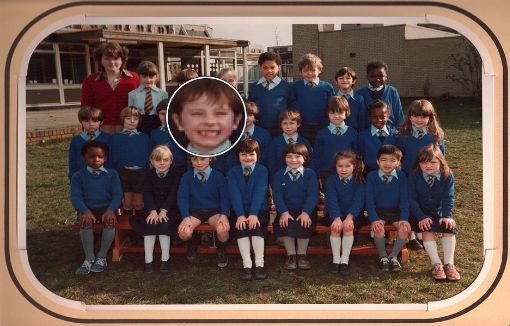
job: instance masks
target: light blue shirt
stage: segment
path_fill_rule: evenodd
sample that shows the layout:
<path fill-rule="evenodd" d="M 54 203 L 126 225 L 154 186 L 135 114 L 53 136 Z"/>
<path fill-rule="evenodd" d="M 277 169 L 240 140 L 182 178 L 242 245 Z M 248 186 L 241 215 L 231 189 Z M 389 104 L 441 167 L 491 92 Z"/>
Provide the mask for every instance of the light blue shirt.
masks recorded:
<path fill-rule="evenodd" d="M 245 168 L 248 168 L 250 170 L 250 174 L 252 174 L 255 167 L 255 163 L 250 166 L 247 166 L 243 164 L 241 164 L 242 171 L 244 175 Z"/>
<path fill-rule="evenodd" d="M 377 129 L 375 126 L 371 125 L 371 135 L 374 136 L 379 136 L 379 131 L 382 130 L 384 136 L 388 136 L 389 134 L 389 132 L 385 124 L 382 129 Z"/>
<path fill-rule="evenodd" d="M 159 178 L 163 178 L 167 176 L 169 169 L 165 170 L 166 171 L 161 171 L 157 169 L 154 170 L 156 170 L 156 174 L 158 177 Z M 160 173 L 163 173 L 163 176 L 160 176 Z"/>
<path fill-rule="evenodd" d="M 298 133 L 296 133 L 292 136 L 289 136 L 284 133 L 282 135 L 286 143 L 289 144 L 289 140 L 288 139 L 290 138 L 294 140 L 294 142 L 297 142 L 298 137 Z"/>
<path fill-rule="evenodd" d="M 328 129 L 329 129 L 331 133 L 336 135 L 337 131 L 337 127 L 340 127 L 341 135 L 342 135 L 346 132 L 348 128 L 344 121 L 343 123 L 338 126 L 330 122 L 329 126 L 328 124 Z"/>
<path fill-rule="evenodd" d="M 344 178 L 345 177 L 343 177 L 340 175 L 338 175 L 339 178 L 342 183 Z M 350 181 L 352 178 L 352 174 L 351 174 L 347 177 L 345 178 L 348 179 Z"/>
<path fill-rule="evenodd" d="M 317 78 L 313 81 L 312 81 L 316 87 L 319 83 L 319 78 Z M 304 85 L 308 86 L 310 82 L 304 79 L 303 78 Z"/>
<path fill-rule="evenodd" d="M 166 123 L 162 123 L 160 127 L 160 130 L 164 132 L 168 132 L 167 126 Z"/>
<path fill-rule="evenodd" d="M 194 168 L 194 177 L 197 177 L 200 181 L 202 178 L 202 176 L 198 173 L 200 172 L 204 172 L 207 181 L 211 173 L 212 169 L 210 166 L 207 166 L 203 171 L 197 170 L 198 169 Z"/>
<path fill-rule="evenodd" d="M 133 134 L 137 135 L 140 134 L 140 132 L 138 132 L 136 128 L 131 130 L 126 128 L 123 128 L 121 132 L 119 133 L 124 133 L 126 131 L 132 131 L 132 135 Z"/>
<path fill-rule="evenodd" d="M 105 168 L 103 167 L 105 166 L 101 166 L 101 167 L 96 170 L 98 170 L 102 172 L 103 173 L 108 173 L 107 169 Z M 93 171 L 97 169 L 94 169 L 91 167 L 87 165 L 87 169 L 92 175 L 93 173 Z"/>
<path fill-rule="evenodd" d="M 389 181 L 391 182 L 393 177 L 397 178 L 398 180 L 398 176 L 395 168 L 392 172 L 391 172 L 388 174 L 384 172 L 380 169 L 378 170 L 378 174 L 382 181 L 384 175 L 388 175 L 389 177 Z"/>
<path fill-rule="evenodd" d="M 340 89 L 336 94 L 336 96 L 345 96 L 346 98 L 351 97 L 353 100 L 354 98 L 354 91 L 352 89 L 346 94 L 344 94 Z"/>
<path fill-rule="evenodd" d="M 302 166 L 298 167 L 300 168 L 294 169 L 293 169 L 289 167 L 286 168 L 285 173 L 286 174 L 290 172 L 293 173 L 299 172 L 299 173 L 296 180 L 298 180 L 302 175 L 303 177 L 304 171 L 304 167 Z M 289 176 L 292 178 L 292 175 Z"/>
<path fill-rule="evenodd" d="M 205 153 L 203 153 L 193 147 L 191 143 L 188 144 L 187 149 L 187 150 L 191 152 L 196 153 L 203 155 L 210 155 L 220 153 L 224 151 L 225 151 L 231 147 L 231 141 L 229 140 L 227 140 L 221 144 L 215 149 L 209 152 Z"/>
<path fill-rule="evenodd" d="M 281 78 L 278 76 L 276 76 L 269 85 L 269 90 L 270 90 L 276 87 L 281 82 Z M 256 83 L 259 84 L 263 84 L 264 88 L 267 82 L 267 79 L 263 77 Z"/>
<path fill-rule="evenodd" d="M 85 130 L 84 131 L 80 133 L 80 135 L 83 139 L 88 141 L 89 133 L 88 135 L 89 131 Z M 97 130 L 96 130 L 90 133 L 93 133 L 94 137 L 95 140 L 100 134 L 101 133 L 99 129 Z"/>
<path fill-rule="evenodd" d="M 145 115 L 144 108 L 145 101 L 146 95 L 146 87 L 143 83 L 137 88 L 128 93 L 128 105 L 136 107 L 140 111 L 142 115 Z M 151 86 L 151 92 L 153 107 L 149 113 L 149 115 L 157 115 L 156 106 L 163 100 L 168 99 L 168 93 L 165 91 L 156 87 L 157 86 Z"/>
<path fill-rule="evenodd" d="M 375 88 L 369 83 L 367 86 L 369 90 L 376 92 L 382 90 L 384 88 L 384 84 L 377 88 Z"/>
<path fill-rule="evenodd" d="M 412 126 L 412 135 L 416 138 L 418 138 L 418 132 L 420 129 L 423 133 L 423 137 L 424 136 L 427 134 L 427 130 L 426 126 L 425 126 L 421 128 L 417 128 L 414 126 Z"/>
<path fill-rule="evenodd" d="M 245 131 L 244 137 L 246 137 L 246 134 L 247 132 L 250 136 L 250 138 L 253 134 L 254 133 L 255 125 L 253 124 L 250 128 L 246 128 Z"/>
<path fill-rule="evenodd" d="M 441 174 L 439 169 L 438 171 L 434 172 L 436 173 L 430 174 L 432 176 L 436 178 L 434 179 L 440 180 Z M 423 176 L 426 182 L 427 180 L 428 182 L 428 178 L 429 174 L 428 174 L 424 172 L 422 172 Z"/>

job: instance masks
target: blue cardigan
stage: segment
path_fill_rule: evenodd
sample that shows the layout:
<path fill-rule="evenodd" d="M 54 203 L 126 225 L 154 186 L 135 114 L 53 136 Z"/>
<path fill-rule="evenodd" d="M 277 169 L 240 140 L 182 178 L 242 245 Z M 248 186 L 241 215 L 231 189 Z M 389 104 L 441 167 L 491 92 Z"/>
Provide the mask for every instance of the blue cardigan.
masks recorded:
<path fill-rule="evenodd" d="M 252 133 L 251 138 L 257 141 L 259 145 L 260 149 L 260 161 L 262 164 L 266 164 L 266 162 L 268 154 L 269 147 L 272 140 L 270 133 L 266 130 L 258 126 L 255 126 L 253 134 Z"/>
<path fill-rule="evenodd" d="M 330 83 L 320 80 L 318 84 L 313 88 L 305 84 L 303 80 L 298 80 L 293 82 L 292 86 L 296 99 L 297 103 L 295 108 L 300 112 L 303 118 L 303 124 L 322 125 L 326 125 L 329 121 L 326 112 L 327 100 L 334 95 L 334 91 L 333 87 Z"/>
<path fill-rule="evenodd" d="M 406 132 L 406 133 L 402 135 L 398 135 L 396 139 L 396 145 L 401 149 L 403 153 L 403 157 L 401 162 L 402 166 L 402 170 L 408 174 L 410 173 L 413 167 L 418 153 L 420 149 L 430 144 L 437 143 L 435 136 L 428 134 L 424 135 L 421 139 L 412 136 L 410 132 Z M 442 140 L 438 143 L 443 155 L 445 154 L 445 150 L 444 141 Z"/>
<path fill-rule="evenodd" d="M 258 215 L 260 210 L 267 210 L 268 206 L 266 197 L 268 184 L 268 171 L 266 167 L 258 163 L 256 163 L 249 178 L 248 183 L 245 182 L 244 176 L 244 172 L 240 164 L 229 170 L 228 175 L 228 187 L 231 204 L 237 218 L 238 217 L 244 215 L 248 212 L 249 215 Z"/>
<path fill-rule="evenodd" d="M 452 212 L 454 201 L 454 179 L 451 172 L 445 180 L 440 180 L 434 179 L 434 183 L 431 188 L 424 179 L 421 169 L 420 171 L 410 173 L 409 178 L 409 201 L 411 212 L 420 222 L 427 217 L 431 217 L 437 216 L 447 218 L 452 218 Z"/>
<path fill-rule="evenodd" d="M 282 157 L 283 150 L 287 145 L 286 141 L 282 135 L 281 135 L 274 138 L 271 143 L 269 147 L 267 158 L 266 165 L 269 169 L 270 175 L 271 177 L 277 171 L 285 167 Z M 298 134 L 297 142 L 304 144 L 307 148 L 310 153 L 312 153 L 312 149 L 309 141 L 305 138 Z"/>
<path fill-rule="evenodd" d="M 330 219 L 333 220 L 338 217 L 344 218 L 349 214 L 351 214 L 355 220 L 357 218 L 364 206 L 365 198 L 365 186 L 356 181 L 355 180 L 354 174 L 347 184 L 344 185 L 340 178 L 336 173 L 327 178 L 326 197 L 326 206 Z"/>
<path fill-rule="evenodd" d="M 396 143 L 397 131 L 392 128 L 388 128 L 389 134 L 385 139 L 382 144 L 377 135 L 372 136 L 371 129 L 362 130 L 358 136 L 358 146 L 357 146 L 359 154 L 363 157 L 364 164 L 369 167 L 374 169 L 378 169 L 377 160 L 377 154 L 379 149 L 384 145 L 395 145 Z"/>
<path fill-rule="evenodd" d="M 174 140 L 173 140 L 168 132 L 164 132 L 157 128 L 152 130 L 150 135 L 151 147 L 151 151 L 158 145 L 167 145 L 170 149 L 174 157 L 173 166 L 187 166 L 187 153 L 178 146 Z"/>
<path fill-rule="evenodd" d="M 274 202 L 277 211 L 280 215 L 286 212 L 290 209 L 298 209 L 311 215 L 314 210 L 319 198 L 317 177 L 313 170 L 308 168 L 304 168 L 303 175 L 301 175 L 297 181 L 292 181 L 288 173 L 285 173 L 285 168 L 280 170 L 273 176 L 271 185 Z"/>
<path fill-rule="evenodd" d="M 404 117 L 401 103 L 399 95 L 395 87 L 385 84 L 381 100 L 387 103 L 390 108 L 390 117 L 387 123 L 388 128 L 394 128 L 398 129 L 404 121 Z M 368 107 L 373 101 L 373 100 L 369 93 L 367 85 L 357 90 L 355 94 L 361 95 L 364 99 L 365 105 Z"/>
<path fill-rule="evenodd" d="M 367 115 L 366 106 L 364 98 L 360 95 L 356 93 L 353 94 L 354 97 L 347 96 L 347 100 L 349 104 L 350 111 L 350 115 L 345 120 L 345 124 L 355 129 L 359 132 L 368 128 L 370 128 L 370 122 Z M 337 93 L 337 95 L 342 96 L 342 94 Z"/>
<path fill-rule="evenodd" d="M 230 202 L 228 196 L 227 183 L 223 174 L 213 168 L 206 182 L 202 183 L 198 178 L 194 176 L 194 169 L 189 169 L 182 177 L 179 185 L 177 199 L 178 206 L 181 213 L 182 219 L 190 216 L 189 209 L 207 209 L 220 208 L 222 214 L 229 216 Z"/>
<path fill-rule="evenodd" d="M 94 175 L 88 171 L 86 167 L 75 172 L 71 179 L 71 186 L 70 195 L 71 201 L 75 209 L 81 213 L 83 213 L 89 209 L 106 207 L 114 211 L 120 206 L 123 195 L 119 177 L 116 171 L 112 169 L 107 169 L 108 173 L 102 172 L 98 175 Z"/>
<path fill-rule="evenodd" d="M 374 208 L 379 207 L 390 208 L 400 206 L 400 221 L 407 221 L 409 217 L 408 186 L 407 179 L 404 172 L 396 169 L 398 178 L 393 177 L 389 184 L 385 184 L 378 175 L 378 170 L 370 172 L 367 177 L 366 190 L 366 208 L 370 222 L 376 221 L 380 219 Z"/>
<path fill-rule="evenodd" d="M 127 166 L 137 166 L 143 168 L 149 168 L 150 144 L 149 136 L 141 132 L 137 135 L 133 134 L 129 136 L 123 133 L 117 133 L 111 136 L 109 157 L 107 162 L 107 166 L 117 169 Z"/>
<path fill-rule="evenodd" d="M 68 155 L 68 164 L 69 170 L 68 177 L 70 181 L 72 176 L 78 170 L 87 166 L 85 162 L 82 159 L 81 151 L 81 147 L 87 142 L 81 135 L 78 135 L 73 137 L 70 143 Z M 99 136 L 94 139 L 102 142 L 109 146 L 110 146 L 110 139 L 111 135 L 103 132 L 100 132 Z"/>
<path fill-rule="evenodd" d="M 351 150 L 357 152 L 357 133 L 354 128 L 347 126 L 347 131 L 339 136 L 332 134 L 328 127 L 323 128 L 317 133 L 312 155 L 311 166 L 319 176 L 320 171 L 335 171 L 334 156 L 338 151 L 347 150 Z"/>
<path fill-rule="evenodd" d="M 282 80 L 277 86 L 270 90 L 265 89 L 264 84 L 257 84 L 256 82 L 249 87 L 249 92 L 248 101 L 252 101 L 257 104 L 259 111 L 259 118 L 258 125 L 265 128 L 274 127 L 278 126 L 278 116 L 281 110 L 291 107 L 295 107 L 296 101 L 291 84 L 284 80 Z"/>
<path fill-rule="evenodd" d="M 128 105 L 136 107 L 140 111 L 142 115 L 145 115 L 144 108 L 146 94 L 145 85 L 141 84 L 139 87 L 133 90 L 128 93 Z M 153 104 L 153 108 L 149 115 L 157 115 L 156 106 L 163 100 L 168 99 L 168 93 L 165 91 L 154 86 L 151 89 L 152 100 Z"/>

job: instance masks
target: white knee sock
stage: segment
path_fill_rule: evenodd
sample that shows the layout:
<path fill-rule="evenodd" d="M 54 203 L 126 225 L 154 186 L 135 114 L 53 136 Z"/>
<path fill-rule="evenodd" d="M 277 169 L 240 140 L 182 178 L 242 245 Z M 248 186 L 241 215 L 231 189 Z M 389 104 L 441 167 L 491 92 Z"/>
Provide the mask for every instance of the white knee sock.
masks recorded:
<path fill-rule="evenodd" d="M 446 237 L 442 236 L 442 242 L 444 254 L 444 264 L 454 264 L 454 256 L 456 241 L 456 237 L 454 236 L 450 237 Z"/>
<path fill-rule="evenodd" d="M 349 236 L 344 235 L 342 239 L 342 247 L 341 264 L 348 264 L 349 260 L 350 253 L 353 245 L 354 237 L 353 235 Z"/>
<path fill-rule="evenodd" d="M 162 255 L 161 256 L 161 260 L 164 261 L 168 261 L 170 257 L 170 236 L 166 235 L 160 235 L 158 236 L 161 248 Z"/>
<path fill-rule="evenodd" d="M 439 257 L 437 248 L 437 244 L 434 240 L 432 241 L 424 241 L 423 244 L 424 248 L 429 256 L 431 260 L 431 264 L 434 265 L 439 263 L 440 265 L 441 261 Z"/>
<path fill-rule="evenodd" d="M 416 235 L 414 231 L 411 231 L 410 238 L 412 240 L 416 239 Z"/>
<path fill-rule="evenodd" d="M 151 263 L 153 260 L 153 253 L 156 239 L 156 235 L 147 235 L 149 236 L 144 236 L 144 243 L 145 259 L 145 263 Z"/>
<path fill-rule="evenodd" d="M 286 249 L 287 255 L 296 255 L 296 251 L 295 238 L 286 236 L 285 237 L 281 237 L 281 238 L 283 241 L 285 249 Z"/>
<path fill-rule="evenodd" d="M 251 254 L 250 247 L 250 238 L 248 237 L 238 238 L 237 241 L 240 253 L 242 258 L 243 264 L 243 268 L 251 268 L 252 266 Z"/>
<path fill-rule="evenodd" d="M 297 254 L 300 255 L 306 255 L 308 245 L 309 241 L 309 238 L 301 239 L 303 238 L 298 238 L 297 241 Z"/>
<path fill-rule="evenodd" d="M 252 239 L 252 245 L 254 250 L 255 258 L 255 266 L 258 267 L 263 267 L 264 265 L 264 238 L 257 236 L 252 236 L 251 241 Z"/>
<path fill-rule="evenodd" d="M 333 258 L 333 263 L 340 264 L 340 259 L 341 259 L 340 255 L 341 247 L 342 242 L 340 237 L 336 237 L 330 236 L 330 240 Z"/>

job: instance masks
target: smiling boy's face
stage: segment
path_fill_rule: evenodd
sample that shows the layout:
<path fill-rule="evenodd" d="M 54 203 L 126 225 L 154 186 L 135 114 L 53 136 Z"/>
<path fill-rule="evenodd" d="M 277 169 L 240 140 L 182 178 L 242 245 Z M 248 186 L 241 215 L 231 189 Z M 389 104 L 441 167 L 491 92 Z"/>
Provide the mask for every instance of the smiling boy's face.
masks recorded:
<path fill-rule="evenodd" d="M 219 100 L 215 101 L 205 94 L 192 101 L 182 103 L 182 114 L 173 113 L 172 117 L 178 129 L 184 132 L 193 147 L 201 153 L 208 153 L 214 150 L 224 142 L 231 137 L 232 131 L 236 130 L 243 114 L 234 115 L 234 112 L 225 96 L 220 97 Z"/>

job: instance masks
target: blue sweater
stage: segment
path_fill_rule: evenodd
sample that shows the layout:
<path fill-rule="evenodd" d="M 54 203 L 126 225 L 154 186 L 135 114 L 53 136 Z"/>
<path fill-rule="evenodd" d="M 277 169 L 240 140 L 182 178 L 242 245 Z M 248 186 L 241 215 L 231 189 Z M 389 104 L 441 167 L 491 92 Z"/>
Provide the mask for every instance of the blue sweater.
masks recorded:
<path fill-rule="evenodd" d="M 311 166 L 319 176 L 320 171 L 335 171 L 334 160 L 334 156 L 338 151 L 347 150 L 351 150 L 357 152 L 357 133 L 354 128 L 347 126 L 347 131 L 339 136 L 332 134 L 328 127 L 323 128 L 317 133 L 312 155 Z"/>
<path fill-rule="evenodd" d="M 354 93 L 354 98 L 347 96 L 347 100 L 349 104 L 350 110 L 350 115 L 345 120 L 345 124 L 355 129 L 359 132 L 366 129 L 370 127 L 370 122 L 367 115 L 366 106 L 364 99 L 360 94 Z M 341 96 L 341 94 L 337 94 Z"/>
<path fill-rule="evenodd" d="M 298 209 L 311 215 L 314 210 L 319 198 L 317 177 L 313 169 L 305 168 L 303 173 L 297 181 L 293 181 L 289 175 L 289 173 L 285 173 L 285 168 L 280 170 L 273 176 L 271 185 L 274 202 L 277 211 L 280 215 L 286 212 L 290 209 Z"/>
<path fill-rule="evenodd" d="M 268 184 L 268 172 L 266 167 L 260 164 L 256 163 L 247 183 L 245 181 L 244 176 L 244 172 L 240 164 L 229 170 L 228 175 L 228 187 L 231 204 L 236 216 L 237 217 L 245 215 L 247 211 L 249 215 L 258 215 L 260 210 L 267 210 L 268 206 L 266 197 Z"/>
<path fill-rule="evenodd" d="M 396 89 L 389 85 L 385 84 L 381 100 L 387 103 L 390 108 L 390 117 L 387 123 L 388 128 L 394 128 L 398 129 L 404 121 L 403 111 L 399 95 Z M 364 99 L 365 105 L 368 107 L 373 101 L 373 100 L 369 93 L 367 85 L 357 90 L 356 94 L 361 95 Z"/>
<path fill-rule="evenodd" d="M 416 157 L 420 149 L 430 144 L 437 144 L 435 136 L 428 134 L 424 135 L 421 139 L 412 136 L 410 132 L 406 132 L 406 133 L 402 135 L 398 135 L 396 139 L 396 145 L 401 149 L 403 153 L 403 157 L 401 162 L 402 166 L 402 170 L 408 174 L 411 172 L 416 159 Z M 439 146 L 444 156 L 445 153 L 445 149 L 443 140 L 440 140 Z"/>
<path fill-rule="evenodd" d="M 99 175 L 94 175 L 88 171 L 86 167 L 75 172 L 71 179 L 71 186 L 70 195 L 71 201 L 75 209 L 81 213 L 83 213 L 89 209 L 106 207 L 114 211 L 120 206 L 123 195 L 119 177 L 116 171 L 112 169 L 107 169 L 108 173 L 101 172 Z"/>
<path fill-rule="evenodd" d="M 68 177 L 70 181 L 72 176 L 78 170 L 87 166 L 85 162 L 82 159 L 81 152 L 81 148 L 87 141 L 80 135 L 78 135 L 73 137 L 70 143 L 68 155 L 68 164 L 69 170 Z M 104 143 L 110 147 L 110 134 L 104 133 L 105 132 L 100 132 L 99 136 L 94 139 Z"/>
<path fill-rule="evenodd" d="M 404 172 L 396 169 L 398 178 L 393 177 L 389 184 L 385 184 L 378 175 L 378 170 L 370 172 L 367 177 L 366 190 L 366 208 L 370 222 L 376 221 L 380 219 L 374 208 L 379 207 L 389 208 L 396 207 L 400 207 L 400 221 L 407 221 L 409 217 L 408 188 L 407 179 Z"/>
<path fill-rule="evenodd" d="M 270 90 L 265 89 L 264 85 L 255 83 L 249 87 L 249 94 L 248 101 L 252 101 L 257 104 L 259 111 L 259 118 L 258 125 L 265 128 L 278 126 L 278 114 L 284 109 L 291 107 L 295 107 L 296 102 L 295 99 L 291 84 L 284 80 L 282 80 L 277 86 Z"/>
<path fill-rule="evenodd" d="M 355 220 L 357 218 L 364 206 L 365 198 L 365 186 L 356 181 L 354 175 L 345 186 L 336 173 L 327 178 L 326 197 L 326 206 L 330 219 L 333 220 L 338 217 L 344 218 L 349 214 L 351 214 Z"/>
<path fill-rule="evenodd" d="M 207 209 L 220 208 L 222 214 L 229 216 L 230 201 L 228 195 L 227 183 L 223 174 L 220 172 L 213 169 L 206 182 L 202 183 L 198 178 L 194 176 L 194 169 L 189 169 L 182 177 L 179 186 L 177 199 L 178 205 L 182 218 L 190 217 L 189 209 Z"/>
<path fill-rule="evenodd" d="M 416 172 L 412 172 L 409 176 L 409 203 L 412 214 L 420 221 L 433 215 L 446 218 L 452 218 L 452 212 L 454 201 L 454 179 L 451 172 L 445 180 L 440 180 L 434 179 L 434 183 L 432 187 L 430 187 L 425 180 L 421 171 Z"/>
<path fill-rule="evenodd" d="M 112 134 L 110 143 L 111 145 L 109 156 L 107 163 L 108 166 L 116 169 L 128 166 L 137 166 L 142 168 L 146 168 L 149 166 L 150 146 L 150 140 L 147 134 L 141 133 L 137 135 L 133 134 L 129 136 L 123 133 L 117 133 L 113 135 Z"/>
<path fill-rule="evenodd" d="M 334 91 L 333 87 L 330 83 L 320 80 L 318 84 L 313 88 L 307 85 L 302 80 L 298 80 L 293 82 L 292 86 L 297 102 L 295 107 L 301 114 L 303 118 L 303 124 L 322 125 L 326 125 L 329 121 L 326 112 L 327 100 L 334 95 Z"/>
<path fill-rule="evenodd" d="M 235 165 L 236 165 L 236 153 L 235 149 L 232 149 L 227 152 L 220 155 L 215 156 L 216 160 L 213 164 L 209 165 L 212 166 L 210 167 L 220 172 L 225 176 L 226 176 L 229 170 Z"/>
<path fill-rule="evenodd" d="M 395 145 L 396 143 L 397 131 L 392 128 L 388 128 L 389 134 L 385 139 L 382 144 L 377 135 L 372 136 L 371 132 L 371 128 L 364 130 L 358 135 L 358 153 L 362 156 L 365 165 L 374 169 L 378 169 L 377 160 L 377 154 L 379 149 L 384 145 Z"/>
<path fill-rule="evenodd" d="M 173 166 L 187 166 L 187 153 L 178 146 L 171 137 L 169 133 L 161 131 L 158 127 L 157 129 L 153 129 L 150 135 L 151 147 L 151 151 L 158 145 L 167 145 L 170 149 L 174 157 Z"/>
<path fill-rule="evenodd" d="M 256 126 L 255 127 L 254 131 L 251 137 L 251 138 L 257 141 L 259 145 L 260 149 L 260 163 L 265 164 L 267 160 L 268 152 L 272 138 L 268 131 L 260 127 Z"/>
<path fill-rule="evenodd" d="M 283 136 L 279 135 L 273 139 L 269 147 L 266 163 L 266 165 L 269 169 L 271 179 L 275 172 L 285 167 L 284 162 L 282 158 L 283 149 L 287 146 L 287 144 Z M 298 135 L 297 142 L 304 144 L 307 148 L 311 155 L 312 149 L 310 144 L 308 140 L 300 135 Z"/>

